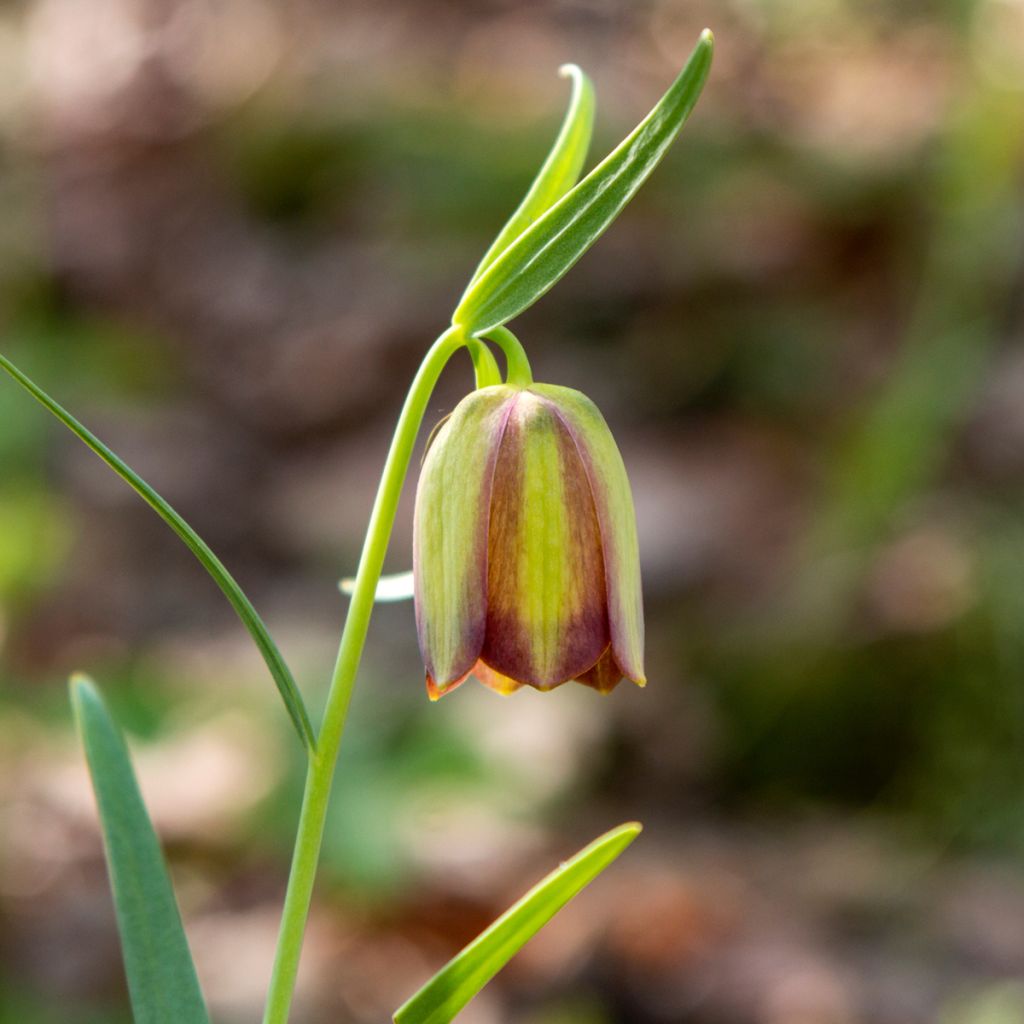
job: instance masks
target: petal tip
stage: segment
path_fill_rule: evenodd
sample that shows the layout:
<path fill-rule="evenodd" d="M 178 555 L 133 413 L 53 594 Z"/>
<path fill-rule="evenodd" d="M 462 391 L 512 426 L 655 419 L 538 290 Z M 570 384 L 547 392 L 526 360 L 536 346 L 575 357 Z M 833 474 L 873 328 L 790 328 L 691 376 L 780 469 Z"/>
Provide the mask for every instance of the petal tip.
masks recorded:
<path fill-rule="evenodd" d="M 462 684 L 468 678 L 469 673 L 443 686 L 439 686 L 428 671 L 425 677 L 427 694 L 431 702 L 436 702 Z"/>
<path fill-rule="evenodd" d="M 493 669 L 482 660 L 478 660 L 471 672 L 483 685 L 502 696 L 509 696 L 521 688 L 524 684 Z"/>
<path fill-rule="evenodd" d="M 623 679 L 627 679 L 642 689 L 647 686 L 647 677 L 641 672 L 634 673 L 624 670 L 615 657 L 613 650 L 609 648 L 594 666 L 584 674 L 576 678 L 577 682 L 581 683 L 605 695 L 613 691 Z"/>

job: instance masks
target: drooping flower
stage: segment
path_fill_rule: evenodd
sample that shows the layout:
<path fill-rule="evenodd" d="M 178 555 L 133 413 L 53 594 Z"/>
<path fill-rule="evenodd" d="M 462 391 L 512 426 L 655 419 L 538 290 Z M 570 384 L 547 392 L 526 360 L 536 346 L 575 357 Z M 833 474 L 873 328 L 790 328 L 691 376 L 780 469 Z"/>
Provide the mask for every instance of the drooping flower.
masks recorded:
<path fill-rule="evenodd" d="M 415 607 L 419 639 L 430 697 L 435 700 L 473 675 L 498 692 L 509 693 L 525 685 L 544 691 L 573 680 L 609 693 L 623 677 L 644 686 L 642 606 L 636 524 L 630 488 L 619 451 L 600 412 L 584 394 L 567 388 L 537 384 L 522 388 L 506 384 L 481 388 L 469 394 L 440 426 L 425 456 L 417 491 L 414 534 Z"/>

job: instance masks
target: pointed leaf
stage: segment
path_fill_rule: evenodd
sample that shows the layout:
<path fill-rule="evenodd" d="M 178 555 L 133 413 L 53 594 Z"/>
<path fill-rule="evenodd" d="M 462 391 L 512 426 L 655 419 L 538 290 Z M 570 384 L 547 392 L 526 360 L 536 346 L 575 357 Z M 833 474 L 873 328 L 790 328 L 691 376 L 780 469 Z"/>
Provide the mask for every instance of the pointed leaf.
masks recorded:
<path fill-rule="evenodd" d="M 382 603 L 397 602 L 412 599 L 414 595 L 413 571 L 409 570 L 404 572 L 381 576 L 376 587 L 374 601 Z M 339 583 L 339 588 L 344 595 L 350 596 L 354 593 L 356 581 L 354 577 L 345 577 Z"/>
<path fill-rule="evenodd" d="M 641 831 L 640 823 L 627 823 L 601 836 L 546 877 L 454 958 L 394 1014 L 395 1024 L 447 1024 L 508 961 L 560 909 L 619 856 Z"/>
<path fill-rule="evenodd" d="M 224 593 L 260 651 L 301 740 L 308 752 L 315 748 L 315 736 L 303 700 L 293 677 L 268 630 L 248 598 L 220 560 L 174 508 L 100 440 L 5 357 L 0 353 L 0 367 L 69 429 L 132 488 L 171 528 L 191 551 Z"/>
<path fill-rule="evenodd" d="M 552 287 L 603 233 L 651 173 L 690 114 L 706 80 L 712 60 L 713 37 L 706 29 L 681 74 L 655 107 L 634 131 L 598 166 L 524 232 L 470 286 L 453 315 L 453 324 L 464 327 L 469 334 L 480 335 L 520 314 Z"/>
<path fill-rule="evenodd" d="M 559 75 L 573 79 L 569 106 L 558 135 L 552 148 L 519 206 L 499 233 L 477 268 L 470 282 L 470 287 L 506 248 L 555 202 L 563 196 L 576 182 L 584 163 L 592 134 L 595 105 L 594 89 L 590 80 L 576 64 L 565 64 L 559 70 Z"/>
<path fill-rule="evenodd" d="M 98 806 L 135 1024 L 208 1024 L 208 1017 L 160 846 L 142 799 L 124 740 L 93 684 L 83 676 L 72 678 L 71 697 L 77 726 L 85 751 Z"/>

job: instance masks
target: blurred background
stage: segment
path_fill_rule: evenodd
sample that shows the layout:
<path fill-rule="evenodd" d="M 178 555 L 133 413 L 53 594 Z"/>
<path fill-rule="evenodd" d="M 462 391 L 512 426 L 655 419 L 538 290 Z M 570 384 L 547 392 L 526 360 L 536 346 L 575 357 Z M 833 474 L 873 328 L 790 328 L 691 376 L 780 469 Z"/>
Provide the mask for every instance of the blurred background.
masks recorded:
<path fill-rule="evenodd" d="M 597 159 L 634 126 L 673 78 L 705 24 L 717 33 L 717 59 L 702 101 L 668 157 L 613 229 L 555 290 L 515 323 L 541 380 L 578 387 L 597 400 L 621 443 L 638 505 L 648 616 L 648 686 L 602 698 L 579 686 L 503 699 L 475 685 L 428 704 L 409 603 L 379 608 L 343 749 L 295 1021 L 380 1022 L 459 947 L 560 859 L 621 820 L 642 818 L 647 831 L 624 858 L 550 925 L 461 1017 L 468 1024 L 1012 1024 L 1024 1015 L 1024 670 L 1024 4 L 1019 0 L 938 0 L 899 4 L 837 0 L 549 0 L 526 3 L 380 0 L 43 0 L 0 7 L 0 309 L 3 351 L 110 443 L 191 521 L 247 589 L 294 666 L 312 709 L 320 707 L 345 606 L 335 581 L 353 569 L 390 431 L 412 372 L 553 139 L 569 91 L 555 69 L 577 60 L 598 86 Z M 258 1020 L 302 786 L 298 746 L 263 665 L 220 593 L 163 523 L 7 378 L 0 380 L 0 1021 L 36 1024 L 130 1021 L 95 812 L 65 696 L 69 671 L 94 674 L 129 732 L 143 788 L 165 843 L 204 986 L 218 1023 Z M 467 359 L 447 371 L 429 417 L 443 416 L 472 383 Z M 397 527 L 388 568 L 410 565 L 411 500 Z"/>

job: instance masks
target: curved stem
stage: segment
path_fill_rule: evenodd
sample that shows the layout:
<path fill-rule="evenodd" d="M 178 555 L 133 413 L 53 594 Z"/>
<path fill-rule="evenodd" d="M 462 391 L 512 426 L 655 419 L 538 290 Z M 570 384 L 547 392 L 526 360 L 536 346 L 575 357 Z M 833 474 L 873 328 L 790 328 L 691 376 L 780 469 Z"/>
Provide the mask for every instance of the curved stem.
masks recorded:
<path fill-rule="evenodd" d="M 501 383 L 502 379 L 499 367 L 488 347 L 481 341 L 477 339 L 470 339 L 467 343 L 474 367 L 476 388 L 480 388 Z"/>
<path fill-rule="evenodd" d="M 367 634 L 377 583 L 380 577 L 400 495 L 426 408 L 437 379 L 451 356 L 468 341 L 462 328 L 451 328 L 437 339 L 423 360 L 411 386 L 397 424 L 372 510 L 316 748 L 309 762 L 299 824 L 264 1017 L 264 1024 L 287 1024 L 320 850 L 334 771 L 355 678 Z"/>
<path fill-rule="evenodd" d="M 525 351 L 521 343 L 509 329 L 503 326 L 498 326 L 481 333 L 481 336 L 493 341 L 502 349 L 507 361 L 507 377 L 508 383 L 514 386 L 523 388 L 528 387 L 533 383 L 532 371 Z"/>

